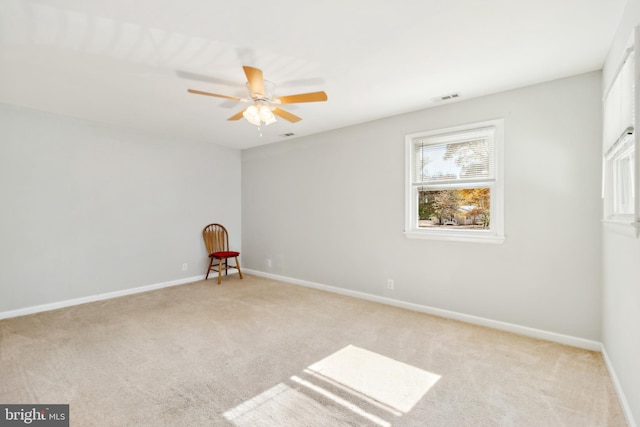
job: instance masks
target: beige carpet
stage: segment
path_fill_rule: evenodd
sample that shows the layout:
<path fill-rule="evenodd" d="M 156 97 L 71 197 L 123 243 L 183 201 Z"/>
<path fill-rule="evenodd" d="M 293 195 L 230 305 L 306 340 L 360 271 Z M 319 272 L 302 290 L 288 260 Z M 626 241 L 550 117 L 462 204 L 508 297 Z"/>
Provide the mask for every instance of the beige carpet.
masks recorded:
<path fill-rule="evenodd" d="M 365 301 L 246 275 L 242 281 L 236 275 L 227 277 L 219 287 L 211 280 L 28 316 L 0 321 L 0 403 L 70 403 L 71 426 L 496 426 L 625 426 L 625 421 L 600 354 Z"/>

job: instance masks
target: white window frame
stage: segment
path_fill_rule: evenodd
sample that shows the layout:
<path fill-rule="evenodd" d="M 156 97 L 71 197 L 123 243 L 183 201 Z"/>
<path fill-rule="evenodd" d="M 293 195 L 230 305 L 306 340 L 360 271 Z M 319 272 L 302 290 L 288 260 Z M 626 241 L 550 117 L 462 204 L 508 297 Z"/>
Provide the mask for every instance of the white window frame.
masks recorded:
<path fill-rule="evenodd" d="M 504 188 L 503 165 L 504 133 L 504 119 L 495 119 L 486 121 L 466 124 L 458 126 L 405 135 L 405 224 L 404 233 L 407 238 L 414 239 L 428 239 L 467 242 L 503 243 L 505 239 L 504 230 Z M 455 139 L 455 134 L 461 134 L 492 127 L 495 131 L 492 151 L 494 172 L 493 177 L 485 180 L 477 180 L 472 183 L 461 183 L 449 182 L 445 184 L 432 183 L 427 186 L 414 183 L 414 152 L 414 142 L 417 138 L 422 140 L 432 138 L 441 140 L 443 136 L 451 136 Z M 418 227 L 418 191 L 423 189 L 434 190 L 465 188 L 490 188 L 491 220 L 490 230 L 452 229 L 427 229 Z M 434 142 L 433 144 L 442 144 L 442 142 Z"/>
<path fill-rule="evenodd" d="M 633 137 L 631 136 L 629 141 L 622 146 L 612 157 L 613 186 L 615 190 L 613 194 L 613 216 L 627 217 L 632 220 L 635 209 L 635 185 L 633 177 L 635 176 L 634 165 L 635 167 L 635 151 L 633 143 Z"/>
<path fill-rule="evenodd" d="M 622 135 L 620 139 L 604 156 L 604 169 L 603 174 L 604 184 L 603 188 L 604 206 L 604 222 L 620 225 L 631 225 L 637 234 L 640 223 L 637 219 L 638 209 L 638 188 L 637 151 L 635 133 L 631 127 L 626 134 Z M 620 166 L 624 162 L 630 166 L 621 174 Z"/>

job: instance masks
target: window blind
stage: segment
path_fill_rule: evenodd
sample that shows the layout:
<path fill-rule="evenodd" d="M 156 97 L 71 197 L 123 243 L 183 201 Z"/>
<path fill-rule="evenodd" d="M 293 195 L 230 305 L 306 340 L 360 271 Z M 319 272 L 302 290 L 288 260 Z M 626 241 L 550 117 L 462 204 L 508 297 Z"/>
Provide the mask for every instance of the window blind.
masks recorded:
<path fill-rule="evenodd" d="M 617 143 L 621 142 L 625 134 L 634 133 L 635 96 L 635 55 L 632 49 L 625 60 L 607 94 L 604 101 L 604 123 L 603 127 L 604 151 L 606 153 L 611 150 L 612 146 Z"/>
<path fill-rule="evenodd" d="M 489 127 L 471 131 L 415 138 L 412 142 L 413 152 L 412 176 L 414 185 L 441 184 L 451 182 L 472 182 L 482 180 L 493 179 L 495 174 L 495 149 L 495 127 Z"/>

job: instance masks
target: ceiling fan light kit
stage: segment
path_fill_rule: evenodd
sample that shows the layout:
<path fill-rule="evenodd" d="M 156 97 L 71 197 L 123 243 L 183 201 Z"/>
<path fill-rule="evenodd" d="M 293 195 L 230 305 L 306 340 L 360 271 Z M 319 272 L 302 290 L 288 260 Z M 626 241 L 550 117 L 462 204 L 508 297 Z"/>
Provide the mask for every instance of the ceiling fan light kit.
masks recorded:
<path fill-rule="evenodd" d="M 261 101 L 256 101 L 253 105 L 249 106 L 242 114 L 245 119 L 256 126 L 260 126 L 261 122 L 263 122 L 267 125 L 271 124 L 277 121 L 269 106 L 265 103 Z"/>
<path fill-rule="evenodd" d="M 292 123 L 302 120 L 301 118 L 291 113 L 276 106 L 277 105 L 310 102 L 320 102 L 327 101 L 327 95 L 324 91 L 285 96 L 278 98 L 274 98 L 274 94 L 275 84 L 269 81 L 263 80 L 262 70 L 249 66 L 242 66 L 247 78 L 247 87 L 250 95 L 250 99 L 246 99 L 225 95 L 216 94 L 192 89 L 188 89 L 189 93 L 229 99 L 241 102 L 251 102 L 252 104 L 244 110 L 232 116 L 227 120 L 234 121 L 244 117 L 249 123 L 259 126 L 263 123 L 267 125 L 271 124 L 277 121 L 275 117 L 276 115 Z"/>

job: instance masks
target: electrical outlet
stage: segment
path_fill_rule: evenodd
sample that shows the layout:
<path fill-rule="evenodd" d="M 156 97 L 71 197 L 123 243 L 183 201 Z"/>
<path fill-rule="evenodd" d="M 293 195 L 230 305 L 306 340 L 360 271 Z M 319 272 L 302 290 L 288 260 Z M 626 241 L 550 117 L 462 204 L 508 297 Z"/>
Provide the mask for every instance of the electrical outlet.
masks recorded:
<path fill-rule="evenodd" d="M 271 259 L 267 259 L 266 262 L 267 267 L 270 268 L 272 267 L 272 261 Z"/>
<path fill-rule="evenodd" d="M 183 263 L 182 266 L 182 271 L 187 271 L 188 269 L 188 265 L 187 263 Z"/>
<path fill-rule="evenodd" d="M 394 288 L 394 280 L 390 279 L 388 279 L 387 282 L 387 289 L 393 290 Z"/>

